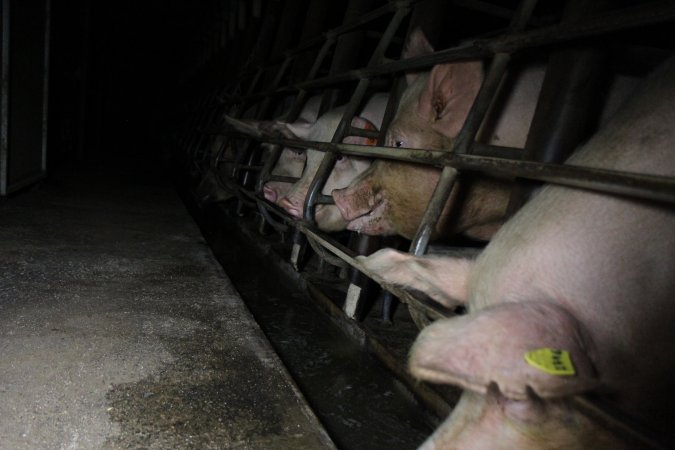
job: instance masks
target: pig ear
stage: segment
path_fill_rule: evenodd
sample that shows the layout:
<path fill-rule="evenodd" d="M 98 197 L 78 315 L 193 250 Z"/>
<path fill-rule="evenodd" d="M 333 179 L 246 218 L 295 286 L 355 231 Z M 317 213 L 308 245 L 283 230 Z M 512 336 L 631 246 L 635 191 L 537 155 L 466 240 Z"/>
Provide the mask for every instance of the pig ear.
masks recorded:
<path fill-rule="evenodd" d="M 452 63 L 438 65 L 433 68 L 426 85 L 419 98 L 417 112 L 421 117 L 432 123 L 435 129 L 446 137 L 453 138 L 458 134 L 467 116 L 480 88 L 483 79 L 482 64 L 479 60 L 470 62 Z"/>
<path fill-rule="evenodd" d="M 377 145 L 377 139 L 375 139 L 359 136 L 346 136 L 342 142 L 348 144 L 366 145 L 373 146 Z M 354 128 L 358 128 L 367 130 L 371 130 L 378 131 L 377 127 L 373 123 L 366 119 L 355 115 L 351 122 L 351 126 Z"/>
<path fill-rule="evenodd" d="M 407 59 L 433 53 L 434 49 L 429 42 L 423 31 L 419 28 L 416 28 L 410 32 L 405 46 L 402 52 L 401 59 Z M 406 73 L 406 80 L 408 85 L 410 85 L 419 77 L 420 73 L 418 72 Z"/>
<path fill-rule="evenodd" d="M 414 376 L 433 382 L 455 384 L 467 389 L 485 394 L 491 385 L 496 385 L 505 397 L 520 400 L 529 399 L 532 393 L 542 398 L 556 398 L 574 395 L 593 389 L 599 385 L 594 368 L 586 351 L 587 340 L 580 325 L 567 311 L 552 303 L 536 302 L 521 303 L 504 303 L 484 309 L 476 313 L 435 322 L 420 333 L 411 351 L 410 360 L 410 369 Z"/>

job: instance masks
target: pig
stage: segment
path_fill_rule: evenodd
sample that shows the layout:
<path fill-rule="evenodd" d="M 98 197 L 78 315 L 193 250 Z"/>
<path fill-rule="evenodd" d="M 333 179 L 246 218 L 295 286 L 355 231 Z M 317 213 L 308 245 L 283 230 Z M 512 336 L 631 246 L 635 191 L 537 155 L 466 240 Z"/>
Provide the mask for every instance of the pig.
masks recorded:
<path fill-rule="evenodd" d="M 285 196 L 278 202 L 293 218 L 302 219 L 304 211 L 304 202 L 310 185 L 323 159 L 324 153 L 317 150 L 307 149 L 306 154 L 306 164 L 302 176 L 288 191 Z M 344 113 L 344 107 L 339 107 L 321 116 L 314 125 L 307 127 L 299 127 L 288 124 L 287 129 L 295 138 L 311 141 L 330 142 Z M 346 187 L 354 178 L 367 169 L 370 164 L 370 159 L 340 155 L 323 189 L 324 194 L 329 195 L 333 190 Z M 369 98 L 359 116 L 354 117 L 351 123 L 352 127 L 366 129 L 377 130 L 381 125 L 389 94 L 379 93 Z M 333 205 L 318 205 L 315 211 L 315 217 L 318 228 L 328 232 L 344 230 L 346 224 L 337 208 Z M 346 143 L 364 145 L 374 145 L 376 141 L 368 138 L 349 136 L 342 141 Z"/>
<path fill-rule="evenodd" d="M 448 418 L 420 448 L 425 449 L 633 449 L 637 445 L 607 430 L 575 408 L 575 396 L 593 392 L 596 397 L 617 407 L 656 432 L 668 448 L 675 446 L 675 406 L 672 383 L 675 378 L 675 307 L 675 211 L 671 205 L 561 186 L 547 185 L 500 229 L 476 259 L 416 257 L 387 249 L 359 259 L 359 263 L 380 281 L 421 291 L 447 307 L 465 305 L 467 314 L 437 321 L 421 331 L 410 352 L 409 369 L 414 376 L 431 382 L 453 384 L 464 389 L 462 397 Z M 675 58 L 671 58 L 655 71 L 614 117 L 568 159 L 567 164 L 671 177 L 675 177 Z"/>
<path fill-rule="evenodd" d="M 264 121 L 248 120 L 240 120 L 227 116 L 224 120 L 236 130 L 260 138 L 263 131 L 270 133 L 278 133 L 287 138 L 296 138 L 290 129 L 309 129 L 316 123 L 322 98 L 319 94 L 307 100 L 300 112 L 297 119 L 292 123 L 288 123 L 281 120 Z M 303 171 L 306 160 L 305 151 L 288 147 L 284 147 L 271 173 L 273 175 L 299 178 Z M 277 203 L 286 193 L 293 183 L 279 181 L 267 181 L 263 187 L 264 198 L 273 203 Z M 262 144 L 265 149 L 269 150 L 268 144 Z"/>
<path fill-rule="evenodd" d="M 465 121 L 484 77 L 480 60 L 436 65 L 429 73 L 406 75 L 408 86 L 403 94 L 395 117 L 387 132 L 385 146 L 394 147 L 448 149 Z M 346 188 L 332 192 L 336 205 L 347 222 L 347 229 L 371 235 L 400 235 L 410 240 L 414 235 L 440 176 L 440 169 L 415 164 L 378 159 Z M 464 177 L 458 184 L 467 191 L 460 195 L 460 190 L 455 187 L 438 223 L 434 237 L 449 227 L 452 234 L 461 233 L 473 238 L 488 240 L 503 222 L 511 188 L 507 181 L 493 178 L 472 179 Z M 516 100 L 508 99 L 502 115 L 502 119 L 492 126 L 490 133 L 482 131 L 480 141 L 512 147 L 523 147 L 543 78 L 543 69 L 537 68 L 519 78 L 516 87 L 523 93 Z M 410 36 L 402 57 L 409 58 L 431 53 L 433 49 L 420 30 L 415 30 Z M 453 213 L 451 206 L 461 202 L 459 213 Z"/>
<path fill-rule="evenodd" d="M 455 138 L 461 129 L 481 85 L 483 75 L 480 61 L 464 61 L 437 65 L 429 73 L 405 75 L 409 85 L 402 96 L 395 118 L 387 131 L 385 146 L 419 148 L 442 150 L 451 148 Z M 399 235 L 412 240 L 420 223 L 440 175 L 440 169 L 421 165 L 387 160 L 377 160 L 346 188 L 331 192 L 336 205 L 347 222 L 347 229 L 371 235 Z M 477 177 L 462 173 L 435 227 L 433 238 L 461 234 L 474 239 L 486 241 L 497 231 L 504 221 L 510 196 L 511 184 L 509 180 L 483 176 Z M 513 83 L 512 88 L 504 87 L 491 107 L 476 138 L 479 143 L 518 148 L 524 148 L 545 73 L 545 65 L 533 62 L 508 75 Z M 402 57 L 409 58 L 431 53 L 433 49 L 422 32 L 416 29 L 410 36 Z M 615 95 L 605 110 L 615 109 L 621 101 L 622 95 Z M 629 89 L 622 84 L 616 89 Z M 612 114 L 603 111 L 603 117 Z"/>

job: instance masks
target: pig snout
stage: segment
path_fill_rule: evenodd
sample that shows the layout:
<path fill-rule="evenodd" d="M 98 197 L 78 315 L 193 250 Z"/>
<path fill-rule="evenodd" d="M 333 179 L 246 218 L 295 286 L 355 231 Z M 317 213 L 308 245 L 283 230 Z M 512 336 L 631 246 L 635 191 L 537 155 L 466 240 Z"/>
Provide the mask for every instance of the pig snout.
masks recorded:
<path fill-rule="evenodd" d="M 291 216 L 297 219 L 303 219 L 303 205 L 287 197 L 283 197 L 278 203 L 281 207 L 287 211 Z"/>
<path fill-rule="evenodd" d="M 352 221 L 371 212 L 376 205 L 375 195 L 370 184 L 365 182 L 360 182 L 342 189 L 337 189 L 332 191 L 332 195 L 336 205 L 345 221 Z"/>

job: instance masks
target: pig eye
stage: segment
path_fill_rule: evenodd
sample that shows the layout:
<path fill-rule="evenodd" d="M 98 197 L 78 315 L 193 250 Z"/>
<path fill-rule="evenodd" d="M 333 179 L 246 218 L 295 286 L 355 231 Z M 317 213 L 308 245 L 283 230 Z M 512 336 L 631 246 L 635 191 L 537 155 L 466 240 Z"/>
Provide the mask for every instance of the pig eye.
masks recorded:
<path fill-rule="evenodd" d="M 336 160 L 339 161 L 343 160 L 343 155 L 339 154 L 336 156 Z"/>
<path fill-rule="evenodd" d="M 394 144 L 396 148 L 399 148 L 404 147 L 404 142 L 400 140 L 396 140 Z"/>

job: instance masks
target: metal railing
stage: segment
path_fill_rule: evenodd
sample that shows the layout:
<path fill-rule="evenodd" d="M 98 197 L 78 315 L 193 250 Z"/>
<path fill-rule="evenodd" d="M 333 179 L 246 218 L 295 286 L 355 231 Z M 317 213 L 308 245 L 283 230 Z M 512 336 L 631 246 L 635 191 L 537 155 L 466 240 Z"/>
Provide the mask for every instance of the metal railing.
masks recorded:
<path fill-rule="evenodd" d="M 257 85 L 265 68 L 257 67 L 254 72 L 242 73 L 242 77 L 251 80 L 245 95 L 224 95 L 224 87 L 218 88 L 212 99 L 204 99 L 199 117 L 192 124 L 192 132 L 182 143 L 197 158 L 209 135 L 220 134 L 229 138 L 220 148 L 215 170 L 223 160 L 222 155 L 231 139 L 248 138 L 248 143 L 235 157 L 232 174 L 223 185 L 247 205 L 255 205 L 264 219 L 280 232 L 287 232 L 291 227 L 307 236 L 320 257 L 337 266 L 349 266 L 365 274 L 407 303 L 433 319 L 454 314 L 434 302 L 396 286 L 388 284 L 364 268 L 353 251 L 316 228 L 314 215 L 317 204 L 329 202 L 322 190 L 339 154 L 389 159 L 433 166 L 442 169 L 441 177 L 410 247 L 410 253 L 421 255 L 426 252 L 431 233 L 449 196 L 458 172 L 471 171 L 511 178 L 522 178 L 675 205 L 675 178 L 624 172 L 562 164 L 550 164 L 520 160 L 520 149 L 487 145 L 475 142 L 475 137 L 511 59 L 511 54 L 527 49 L 557 46 L 675 20 L 675 4 L 669 1 L 658 1 L 593 16 L 572 22 L 526 29 L 537 0 L 524 0 L 513 16 L 508 30 L 498 37 L 474 40 L 459 46 L 410 59 L 394 61 L 385 60 L 384 54 L 404 19 L 417 1 L 391 1 L 356 21 L 330 30 L 284 53 L 283 59 L 271 61 L 269 66 L 280 66 L 279 72 L 269 87 L 260 91 Z M 349 130 L 349 124 L 366 95 L 373 80 L 413 70 L 425 69 L 438 64 L 467 59 L 491 59 L 490 69 L 465 123 L 451 148 L 433 150 L 381 147 L 386 126 L 393 115 L 397 100 L 393 98 L 388 106 L 384 125 L 378 135 L 378 146 L 368 147 L 340 143 Z M 350 82 L 358 82 L 331 142 L 311 142 L 282 138 L 264 133 L 258 138 L 247 136 L 217 126 L 218 116 L 229 107 L 236 113 L 244 112 L 244 105 L 262 101 L 260 117 L 269 111 L 272 98 L 292 94 L 296 97 L 286 119 L 291 121 L 296 118 L 310 91 L 343 85 Z M 296 220 L 261 195 L 264 183 L 271 180 L 294 182 L 294 178 L 271 175 L 284 146 L 322 151 L 325 155 L 311 185 L 305 201 L 303 220 Z M 363 27 L 388 15 L 392 15 L 368 64 L 364 67 L 322 77 L 317 77 L 338 36 Z M 649 448 L 664 448 L 629 420 L 585 397 L 578 397 L 579 408 L 609 424 L 610 428 Z M 281 86 L 281 82 L 297 56 L 318 47 L 317 56 L 305 80 Z M 251 142 L 264 142 L 275 145 L 264 164 L 257 164 L 252 156 Z M 243 173 L 258 173 L 253 190 L 239 182 Z M 463 2 L 478 10 L 486 5 L 470 0 Z M 507 11 L 494 9 L 493 14 L 505 15 Z"/>

